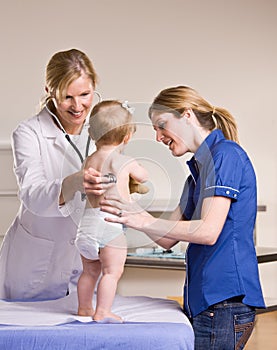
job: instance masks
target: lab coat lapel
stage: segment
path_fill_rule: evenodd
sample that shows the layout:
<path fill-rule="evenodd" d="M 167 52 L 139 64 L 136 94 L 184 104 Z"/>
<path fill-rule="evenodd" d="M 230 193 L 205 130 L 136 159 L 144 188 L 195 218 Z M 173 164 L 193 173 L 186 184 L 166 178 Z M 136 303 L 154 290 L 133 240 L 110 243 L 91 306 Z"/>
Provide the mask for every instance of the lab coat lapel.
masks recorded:
<path fill-rule="evenodd" d="M 64 151 L 66 151 L 65 150 L 67 146 L 65 138 L 63 131 L 58 128 L 55 124 L 51 116 L 46 109 L 43 109 L 39 115 L 38 115 L 41 127 L 42 136 L 48 139 L 54 139 L 54 142 L 55 146 L 56 146 Z"/>
<path fill-rule="evenodd" d="M 57 127 L 48 111 L 44 108 L 39 114 L 38 116 L 41 127 L 41 132 L 43 137 L 48 140 L 52 139 L 55 146 L 62 152 L 69 163 L 74 166 L 76 170 L 80 169 L 81 165 L 80 160 L 76 152 L 69 144 L 65 137 L 65 135 L 62 130 Z M 88 121 L 86 120 L 81 134 L 81 138 L 79 143 L 80 151 L 85 158 L 85 152 L 88 135 Z M 95 143 L 91 142 L 90 151 L 92 152 L 95 148 L 94 144 Z"/>

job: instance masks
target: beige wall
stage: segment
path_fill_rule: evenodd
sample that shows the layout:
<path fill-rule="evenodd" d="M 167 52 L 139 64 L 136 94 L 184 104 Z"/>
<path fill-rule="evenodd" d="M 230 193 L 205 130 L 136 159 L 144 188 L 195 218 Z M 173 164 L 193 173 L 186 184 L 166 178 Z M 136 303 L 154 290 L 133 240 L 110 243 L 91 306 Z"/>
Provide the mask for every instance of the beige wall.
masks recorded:
<path fill-rule="evenodd" d="M 43 93 L 45 65 L 54 52 L 74 47 L 84 50 L 92 59 L 100 77 L 99 89 L 105 98 L 116 98 L 125 99 L 131 102 L 146 104 L 150 102 L 160 89 L 177 84 L 185 84 L 193 86 L 212 103 L 226 107 L 236 116 L 240 130 L 241 142 L 251 156 L 257 172 L 259 196 L 259 201 L 267 205 L 267 213 L 260 215 L 258 223 L 261 228 L 258 240 L 262 245 L 277 245 L 276 227 L 277 223 L 277 148 L 274 140 L 277 130 L 277 121 L 274 105 L 276 98 L 277 58 L 276 24 L 277 2 L 273 0 L 230 1 L 220 0 L 201 1 L 179 0 L 142 0 L 138 1 L 126 0 L 83 0 L 79 1 L 51 0 L 46 1 L 28 0 L 12 0 L 2 4 L 0 18 L 1 56 L 0 72 L 1 80 L 0 89 L 2 124 L 0 130 L 0 143 L 9 143 L 10 133 L 19 121 L 33 114 Z M 137 118 L 147 122 L 147 117 L 141 114 Z M 154 135 L 149 130 L 149 139 Z"/>
<path fill-rule="evenodd" d="M 0 71 L 1 81 L 0 88 L 1 110 L 0 146 L 8 147 L 11 132 L 20 121 L 34 114 L 44 90 L 44 79 L 45 65 L 54 52 L 75 47 L 85 51 L 92 59 L 100 78 L 99 90 L 105 98 L 125 99 L 137 106 L 136 119 L 144 123 L 148 123 L 146 114 L 147 106 L 160 89 L 179 84 L 191 85 L 213 104 L 228 108 L 238 120 L 241 142 L 251 157 L 257 173 L 258 182 L 259 202 L 267 206 L 267 212 L 259 214 L 257 222 L 257 244 L 268 246 L 277 246 L 276 228 L 277 224 L 277 149 L 276 144 L 277 120 L 275 111 L 277 71 L 277 26 L 276 22 L 277 4 L 276 0 L 212 0 L 208 1 L 174 0 L 82 0 L 78 1 L 66 0 L 10 0 L 1 5 L 0 19 L 1 57 Z M 153 132 L 149 126 L 133 146 L 147 145 L 146 149 L 139 146 L 152 160 L 146 162 L 153 172 L 154 195 L 163 200 L 170 195 L 173 199 L 177 198 L 180 190 L 178 183 L 183 181 L 182 165 L 178 161 L 168 171 L 166 154 L 159 163 L 153 166 L 153 159 L 165 149 L 154 147 Z M 11 164 L 4 150 L 0 158 L 2 184 L 0 190 L 15 190 L 14 181 L 10 176 Z M 5 213 L 0 233 L 4 233 L 18 205 L 17 201 L 1 197 L 1 213 Z M 157 178 L 164 182 L 157 184 Z M 169 194 L 165 189 L 170 186 Z"/>

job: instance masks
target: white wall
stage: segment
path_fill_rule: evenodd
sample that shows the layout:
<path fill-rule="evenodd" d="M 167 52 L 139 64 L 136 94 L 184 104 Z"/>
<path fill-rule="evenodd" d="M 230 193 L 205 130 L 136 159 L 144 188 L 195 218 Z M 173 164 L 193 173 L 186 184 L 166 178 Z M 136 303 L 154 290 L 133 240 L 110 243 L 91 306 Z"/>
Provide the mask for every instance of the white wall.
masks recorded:
<path fill-rule="evenodd" d="M 179 84 L 189 85 L 195 88 L 214 105 L 227 107 L 238 120 L 241 142 L 251 157 L 257 173 L 258 182 L 259 202 L 267 206 L 267 212 L 259 214 L 257 222 L 257 244 L 267 246 L 277 246 L 276 228 L 277 224 L 277 149 L 276 144 L 277 120 L 275 111 L 277 71 L 277 24 L 276 20 L 277 4 L 276 0 L 211 0 L 207 1 L 175 0 L 103 0 L 99 1 L 93 0 L 47 0 L 10 0 L 2 4 L 0 18 L 1 59 L 0 70 L 1 81 L 0 88 L 1 112 L 0 145 L 8 145 L 11 132 L 20 121 L 34 114 L 44 90 L 44 76 L 46 64 L 54 52 L 75 47 L 85 51 L 92 59 L 100 78 L 99 90 L 105 98 L 125 99 L 137 106 L 136 119 L 148 124 L 147 116 L 143 111 L 161 89 Z M 183 182 L 182 164 L 177 163 L 168 170 L 164 155 L 160 164 L 154 166 L 153 173 L 160 173 L 153 181 L 157 197 L 164 198 L 168 195 L 165 189 L 169 181 L 171 198 L 177 198 L 180 188 L 177 183 Z M 165 149 L 154 147 L 153 133 L 148 126 L 147 131 L 135 145 L 147 144 L 147 151 L 152 159 Z M 8 176 L 10 182 L 11 162 L 1 159 L 1 180 Z M 6 230 L 7 220 L 16 210 L 17 202 L 7 214 L 2 232 Z M 157 179 L 165 179 L 161 186 L 154 183 Z M 1 214 L 4 201 L 1 199 Z"/>

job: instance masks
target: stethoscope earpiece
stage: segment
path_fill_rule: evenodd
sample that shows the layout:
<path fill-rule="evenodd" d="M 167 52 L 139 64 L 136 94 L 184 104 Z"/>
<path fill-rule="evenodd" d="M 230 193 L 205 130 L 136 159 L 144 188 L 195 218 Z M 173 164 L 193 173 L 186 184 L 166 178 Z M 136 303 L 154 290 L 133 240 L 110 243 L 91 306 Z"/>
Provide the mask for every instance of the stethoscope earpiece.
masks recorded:
<path fill-rule="evenodd" d="M 56 109 L 57 109 L 57 102 L 55 97 L 51 97 L 51 98 Z"/>
<path fill-rule="evenodd" d="M 94 90 L 94 94 L 97 95 L 98 99 L 98 103 L 102 102 L 102 97 L 100 93 L 98 91 Z"/>

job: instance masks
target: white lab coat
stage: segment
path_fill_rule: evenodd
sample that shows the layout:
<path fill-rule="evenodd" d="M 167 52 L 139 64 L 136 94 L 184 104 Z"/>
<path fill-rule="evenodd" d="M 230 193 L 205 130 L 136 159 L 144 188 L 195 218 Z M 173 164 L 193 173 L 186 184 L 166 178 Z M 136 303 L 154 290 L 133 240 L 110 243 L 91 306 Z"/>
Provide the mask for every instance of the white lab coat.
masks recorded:
<path fill-rule="evenodd" d="M 59 207 L 59 198 L 62 181 L 66 176 L 81 169 L 81 161 L 71 145 L 67 141 L 63 133 L 54 123 L 47 110 L 43 109 L 39 114 L 25 121 L 21 122 L 12 135 L 14 160 L 14 168 L 18 183 L 21 205 L 17 215 L 4 238 L 0 253 L 0 299 L 30 299 L 34 300 L 49 299 L 54 299 L 65 296 L 69 288 L 75 288 L 82 267 L 80 257 L 74 244 L 78 224 L 84 209 L 85 202 L 81 201 L 80 192 L 76 192 L 74 198 L 63 206 Z M 75 143 L 85 159 L 85 152 L 88 135 L 88 125 L 85 124 L 81 134 Z M 95 149 L 94 142 L 91 142 L 90 153 Z"/>

